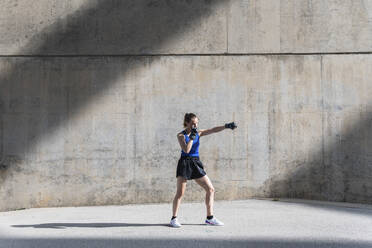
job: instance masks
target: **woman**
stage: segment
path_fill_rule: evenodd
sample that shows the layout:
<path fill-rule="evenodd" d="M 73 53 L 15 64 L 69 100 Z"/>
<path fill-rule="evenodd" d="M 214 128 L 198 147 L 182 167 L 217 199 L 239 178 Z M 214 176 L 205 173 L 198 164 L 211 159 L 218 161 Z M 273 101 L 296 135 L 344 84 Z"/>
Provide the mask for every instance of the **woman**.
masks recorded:
<path fill-rule="evenodd" d="M 225 224 L 213 216 L 213 210 L 214 188 L 204 169 L 202 162 L 199 159 L 199 151 L 200 137 L 203 136 L 221 131 L 227 128 L 233 129 L 237 127 L 234 122 L 227 123 L 223 126 L 219 126 L 209 129 L 202 129 L 197 132 L 198 123 L 198 119 L 196 115 L 192 113 L 186 113 L 184 117 L 184 130 L 177 134 L 177 138 L 182 150 L 181 151 L 181 156 L 178 162 L 176 174 L 177 182 L 177 192 L 173 201 L 173 215 L 170 222 L 170 226 L 175 227 L 181 227 L 181 225 L 178 221 L 177 217 L 177 213 L 180 203 L 185 191 L 187 180 L 195 179 L 195 180 L 206 192 L 206 197 L 205 201 L 207 209 L 207 217 L 204 224 L 211 225 L 223 225 Z"/>

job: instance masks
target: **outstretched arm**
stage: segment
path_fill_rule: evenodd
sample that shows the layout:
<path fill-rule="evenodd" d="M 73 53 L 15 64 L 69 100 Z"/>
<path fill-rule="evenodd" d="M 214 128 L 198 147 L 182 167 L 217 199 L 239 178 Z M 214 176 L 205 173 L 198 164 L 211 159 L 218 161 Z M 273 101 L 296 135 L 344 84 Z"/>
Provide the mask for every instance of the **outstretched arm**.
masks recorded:
<path fill-rule="evenodd" d="M 200 130 L 199 135 L 200 136 L 208 135 L 209 134 L 219 132 L 227 128 L 231 128 L 233 130 L 238 127 L 237 126 L 235 123 L 236 122 L 229 122 L 231 123 L 227 123 L 223 126 L 217 126 L 213 128 L 209 129 L 204 129 Z"/>
<path fill-rule="evenodd" d="M 225 129 L 225 126 L 217 126 L 215 127 L 214 127 L 210 129 L 201 129 L 199 133 L 199 136 L 203 136 L 214 133 L 219 132 Z"/>

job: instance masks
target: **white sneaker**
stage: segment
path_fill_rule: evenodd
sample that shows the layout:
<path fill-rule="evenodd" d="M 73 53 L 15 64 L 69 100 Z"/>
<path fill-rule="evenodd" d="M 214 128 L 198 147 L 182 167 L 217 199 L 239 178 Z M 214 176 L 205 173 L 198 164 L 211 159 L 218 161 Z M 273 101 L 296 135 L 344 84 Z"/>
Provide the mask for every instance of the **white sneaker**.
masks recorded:
<path fill-rule="evenodd" d="M 173 227 L 181 227 L 181 224 L 179 223 L 177 218 L 175 218 L 170 221 L 170 226 Z"/>
<path fill-rule="evenodd" d="M 209 220 L 207 219 L 205 220 L 205 224 L 207 225 L 211 225 L 222 226 L 225 224 L 219 220 L 215 217 L 213 217 L 213 218 Z"/>

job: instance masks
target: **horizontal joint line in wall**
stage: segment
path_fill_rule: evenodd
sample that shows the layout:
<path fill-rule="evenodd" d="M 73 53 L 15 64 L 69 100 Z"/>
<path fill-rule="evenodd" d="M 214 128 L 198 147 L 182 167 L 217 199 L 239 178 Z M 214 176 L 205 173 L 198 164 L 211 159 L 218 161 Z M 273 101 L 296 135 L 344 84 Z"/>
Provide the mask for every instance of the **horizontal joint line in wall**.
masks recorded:
<path fill-rule="evenodd" d="M 263 56 L 274 55 L 278 56 L 287 55 L 342 55 L 365 54 L 372 54 L 372 51 L 367 51 L 365 52 L 324 52 L 302 53 L 211 53 L 205 54 L 201 53 L 201 54 L 197 53 L 175 54 L 167 53 L 169 54 L 160 54 L 162 53 L 156 54 L 67 54 L 45 55 L 40 55 L 42 54 L 36 55 L 0 55 L 0 57 L 142 57 L 165 56 Z"/>

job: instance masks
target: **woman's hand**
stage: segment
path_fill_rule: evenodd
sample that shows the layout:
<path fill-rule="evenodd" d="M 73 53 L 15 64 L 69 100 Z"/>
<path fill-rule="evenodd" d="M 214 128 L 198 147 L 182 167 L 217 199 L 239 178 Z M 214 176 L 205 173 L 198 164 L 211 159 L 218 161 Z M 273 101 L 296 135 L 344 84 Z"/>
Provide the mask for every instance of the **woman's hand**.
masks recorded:
<path fill-rule="evenodd" d="M 197 130 L 196 128 L 192 128 L 191 131 L 191 135 L 190 133 L 189 138 L 193 140 L 194 139 L 196 138 Z"/>
<path fill-rule="evenodd" d="M 233 130 L 233 129 L 237 128 L 237 125 L 233 122 L 229 123 L 227 123 L 225 124 L 225 128 L 229 128 Z"/>

